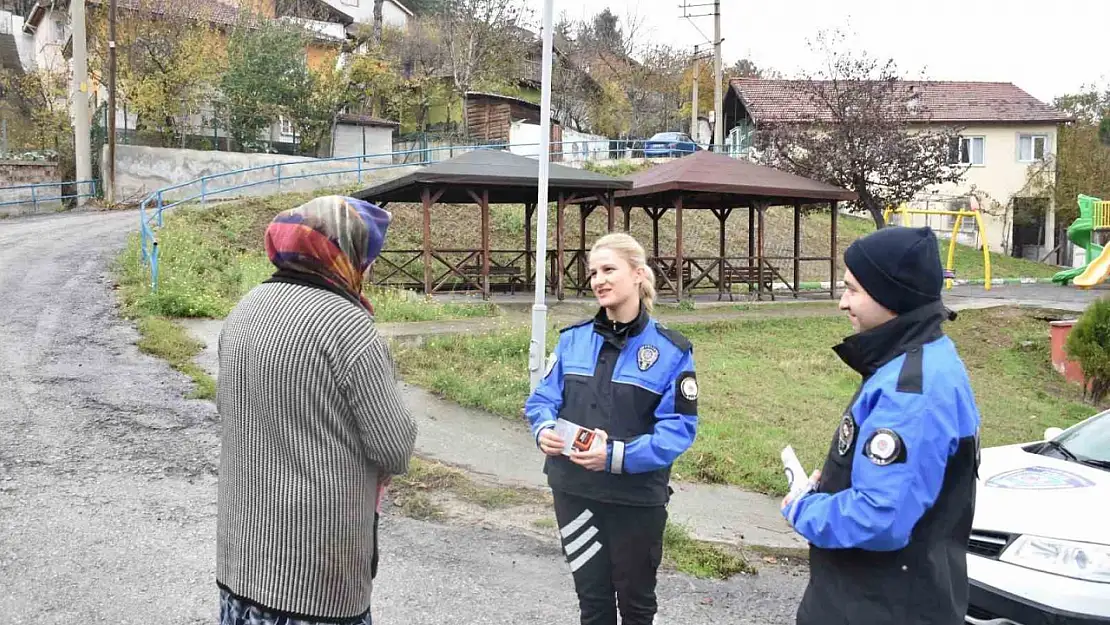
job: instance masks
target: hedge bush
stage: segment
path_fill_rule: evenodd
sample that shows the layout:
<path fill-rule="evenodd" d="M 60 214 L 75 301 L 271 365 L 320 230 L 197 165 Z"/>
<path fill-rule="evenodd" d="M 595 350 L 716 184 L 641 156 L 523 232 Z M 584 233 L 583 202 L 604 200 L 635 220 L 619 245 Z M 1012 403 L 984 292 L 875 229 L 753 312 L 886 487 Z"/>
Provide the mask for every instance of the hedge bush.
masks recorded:
<path fill-rule="evenodd" d="M 1087 393 L 1091 401 L 1098 403 L 1110 393 L 1110 298 L 1103 298 L 1093 303 L 1078 320 L 1068 336 L 1065 348 L 1068 356 L 1080 364 L 1088 385 Z"/>

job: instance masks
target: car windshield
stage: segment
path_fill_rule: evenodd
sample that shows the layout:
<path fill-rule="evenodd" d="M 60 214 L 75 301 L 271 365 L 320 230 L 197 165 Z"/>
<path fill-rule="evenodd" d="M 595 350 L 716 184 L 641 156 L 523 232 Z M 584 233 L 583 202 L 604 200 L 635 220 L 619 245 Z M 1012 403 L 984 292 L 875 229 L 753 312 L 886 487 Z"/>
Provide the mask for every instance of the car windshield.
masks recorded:
<path fill-rule="evenodd" d="M 1064 450 L 1075 457 L 1075 461 L 1082 462 L 1103 468 L 1110 469 L 1110 410 L 1096 416 L 1064 432 L 1054 439 L 1056 446 L 1062 446 Z"/>
<path fill-rule="evenodd" d="M 650 139 L 656 141 L 678 141 L 683 140 L 683 136 L 678 133 L 657 133 Z"/>

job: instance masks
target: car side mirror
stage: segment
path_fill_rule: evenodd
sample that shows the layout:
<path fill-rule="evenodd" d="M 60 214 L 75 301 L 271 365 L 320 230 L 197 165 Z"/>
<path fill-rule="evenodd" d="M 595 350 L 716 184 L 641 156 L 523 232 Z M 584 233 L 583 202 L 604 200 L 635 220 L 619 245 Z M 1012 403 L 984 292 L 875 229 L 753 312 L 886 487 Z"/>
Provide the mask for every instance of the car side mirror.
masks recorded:
<path fill-rule="evenodd" d="M 1045 430 L 1044 435 L 1044 440 L 1046 441 L 1055 439 L 1058 436 L 1063 432 L 1063 429 L 1058 427 L 1050 427 Z"/>

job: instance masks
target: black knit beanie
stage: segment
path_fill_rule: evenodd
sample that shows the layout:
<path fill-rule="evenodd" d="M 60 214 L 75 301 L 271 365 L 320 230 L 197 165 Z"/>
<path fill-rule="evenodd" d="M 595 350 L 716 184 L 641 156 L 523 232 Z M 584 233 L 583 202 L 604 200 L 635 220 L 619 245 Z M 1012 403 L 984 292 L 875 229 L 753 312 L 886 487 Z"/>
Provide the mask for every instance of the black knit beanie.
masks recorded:
<path fill-rule="evenodd" d="M 845 264 L 864 290 L 878 303 L 896 314 L 904 314 L 940 299 L 944 279 L 937 240 L 931 228 L 886 227 L 853 242 L 846 250 L 844 256 Z"/>

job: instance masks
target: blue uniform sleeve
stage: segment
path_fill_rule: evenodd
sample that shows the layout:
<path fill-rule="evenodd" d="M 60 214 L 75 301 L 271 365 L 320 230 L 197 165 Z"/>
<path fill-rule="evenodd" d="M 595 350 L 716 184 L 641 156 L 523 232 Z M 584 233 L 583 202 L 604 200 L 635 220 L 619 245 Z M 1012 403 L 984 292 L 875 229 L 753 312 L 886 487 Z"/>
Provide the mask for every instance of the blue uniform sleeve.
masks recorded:
<path fill-rule="evenodd" d="M 693 444 L 696 435 L 697 419 L 697 401 L 698 389 L 692 352 L 686 350 L 671 380 L 667 386 L 655 412 L 655 425 L 652 433 L 640 436 L 626 442 L 610 441 L 607 465 L 611 473 L 644 473 L 669 466 Z"/>
<path fill-rule="evenodd" d="M 525 416 L 529 423 L 534 442 L 538 445 L 538 438 L 543 429 L 556 426 L 556 419 L 562 404 L 563 382 L 562 353 L 564 349 L 564 338 L 562 334 L 553 353 L 549 358 L 547 369 L 544 376 L 533 392 L 525 402 Z"/>
<path fill-rule="evenodd" d="M 945 422 L 943 407 L 923 395 L 902 393 L 882 393 L 859 429 L 857 442 L 852 461 L 852 479 L 850 488 L 834 494 L 811 493 L 799 498 L 784 510 L 784 515 L 798 533 L 819 548 L 858 548 L 873 551 L 890 551 L 905 548 L 917 522 L 934 503 L 941 489 L 948 460 L 957 441 L 952 424 Z"/>

